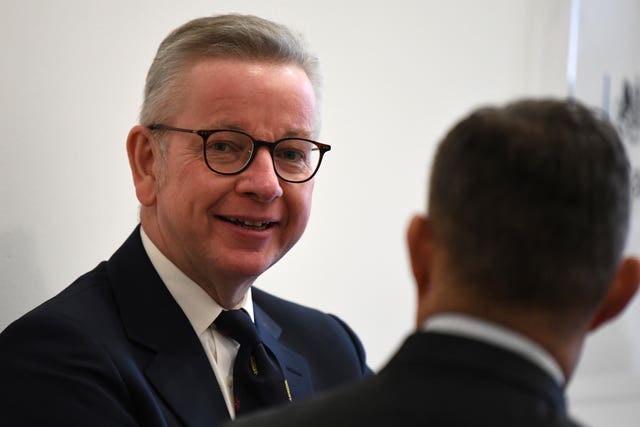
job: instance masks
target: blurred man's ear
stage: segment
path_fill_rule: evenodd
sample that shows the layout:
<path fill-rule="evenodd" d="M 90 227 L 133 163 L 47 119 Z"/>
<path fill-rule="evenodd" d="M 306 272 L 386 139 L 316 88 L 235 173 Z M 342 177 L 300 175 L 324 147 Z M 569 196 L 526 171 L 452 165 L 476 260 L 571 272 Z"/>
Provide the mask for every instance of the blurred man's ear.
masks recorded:
<path fill-rule="evenodd" d="M 159 149 L 151 140 L 150 130 L 143 126 L 138 125 L 133 127 L 130 131 L 127 140 L 127 151 L 137 197 L 140 203 L 144 206 L 149 206 L 155 203 L 158 177 L 156 175 L 159 163 L 161 161 Z"/>
<path fill-rule="evenodd" d="M 430 252 L 429 247 L 430 241 L 428 219 L 422 216 L 416 215 L 411 220 L 407 232 L 407 238 L 410 261 L 414 278 L 418 289 L 418 295 L 422 294 L 430 281 L 428 265 Z"/>
<path fill-rule="evenodd" d="M 417 322 L 418 328 L 426 316 L 426 309 L 427 295 L 431 285 L 432 241 L 429 218 L 417 215 L 411 219 L 407 232 L 407 239 L 410 261 L 417 291 Z"/>
<path fill-rule="evenodd" d="M 595 315 L 590 326 L 590 330 L 594 330 L 601 325 L 619 315 L 633 298 L 640 284 L 640 259 L 633 257 L 623 259 L 615 276 L 612 284 L 604 300 Z"/>

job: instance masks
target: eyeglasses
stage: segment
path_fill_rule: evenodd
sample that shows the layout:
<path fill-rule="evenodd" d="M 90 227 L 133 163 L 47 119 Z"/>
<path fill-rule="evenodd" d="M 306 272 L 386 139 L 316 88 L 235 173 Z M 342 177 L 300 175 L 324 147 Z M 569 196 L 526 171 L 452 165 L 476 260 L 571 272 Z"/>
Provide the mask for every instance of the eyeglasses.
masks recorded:
<path fill-rule="evenodd" d="M 277 176 L 284 181 L 295 183 L 301 183 L 310 180 L 316 173 L 321 163 L 324 153 L 331 149 L 330 145 L 303 138 L 283 138 L 273 142 L 257 140 L 243 131 L 219 129 L 211 130 L 195 130 L 179 128 L 157 124 L 149 126 L 149 130 L 173 131 L 200 135 L 203 142 L 203 155 L 208 168 L 214 172 L 224 175 L 233 175 L 241 173 L 249 167 L 260 147 L 267 147 L 271 154 L 274 170 Z"/>

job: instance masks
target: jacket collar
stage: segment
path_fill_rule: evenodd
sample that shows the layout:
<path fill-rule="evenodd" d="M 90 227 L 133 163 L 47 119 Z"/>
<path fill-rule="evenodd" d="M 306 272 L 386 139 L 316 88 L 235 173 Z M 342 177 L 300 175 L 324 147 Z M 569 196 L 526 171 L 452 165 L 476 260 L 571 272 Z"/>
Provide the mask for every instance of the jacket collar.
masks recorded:
<path fill-rule="evenodd" d="M 188 427 L 208 427 L 230 419 L 223 396 L 217 385 L 217 381 L 199 341 L 189 322 L 160 279 L 143 249 L 139 231 L 137 227 L 131 235 L 108 262 L 107 271 L 124 326 L 129 339 L 149 349 L 154 355 L 144 371 L 149 381 Z"/>
<path fill-rule="evenodd" d="M 147 348 L 152 357 L 145 369 L 147 378 L 188 427 L 209 427 L 230 419 L 224 399 L 205 353 L 190 323 L 161 280 L 143 248 L 139 226 L 109 260 L 107 267 L 110 284 L 113 290 L 126 333 L 130 340 Z M 254 298 L 254 314 L 258 332 L 262 340 L 273 352 L 280 363 L 294 399 L 310 396 L 313 390 L 309 368 L 306 359 L 280 342 L 282 327 L 263 310 L 256 299 L 264 297 L 265 293 L 256 289 L 258 296 Z"/>
<path fill-rule="evenodd" d="M 292 396 L 293 400 L 297 400 L 309 396 L 313 393 L 313 387 L 308 363 L 304 357 L 289 348 L 280 340 L 282 332 L 280 325 L 276 322 L 260 307 L 259 302 L 262 292 L 254 288 L 254 311 L 255 321 L 259 336 L 265 345 L 273 352 L 277 359 L 288 383 Z"/>

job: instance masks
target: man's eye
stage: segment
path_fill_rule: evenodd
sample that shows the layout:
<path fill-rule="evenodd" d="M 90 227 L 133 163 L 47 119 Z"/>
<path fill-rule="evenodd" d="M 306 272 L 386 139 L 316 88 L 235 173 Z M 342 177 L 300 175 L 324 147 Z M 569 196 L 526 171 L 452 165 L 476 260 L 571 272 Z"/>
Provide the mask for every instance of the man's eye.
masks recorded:
<path fill-rule="evenodd" d="M 233 141 L 224 141 L 219 140 L 215 141 L 212 141 L 207 145 L 207 149 L 209 152 L 222 154 L 225 153 L 235 153 L 243 151 L 244 146 Z"/>
<path fill-rule="evenodd" d="M 278 157 L 282 159 L 287 161 L 296 162 L 303 161 L 305 157 L 303 152 L 296 150 L 283 150 L 278 153 Z"/>
<path fill-rule="evenodd" d="M 211 144 L 209 148 L 214 151 L 223 152 L 227 152 L 231 150 L 232 150 L 232 148 L 229 143 L 223 142 L 215 142 Z"/>

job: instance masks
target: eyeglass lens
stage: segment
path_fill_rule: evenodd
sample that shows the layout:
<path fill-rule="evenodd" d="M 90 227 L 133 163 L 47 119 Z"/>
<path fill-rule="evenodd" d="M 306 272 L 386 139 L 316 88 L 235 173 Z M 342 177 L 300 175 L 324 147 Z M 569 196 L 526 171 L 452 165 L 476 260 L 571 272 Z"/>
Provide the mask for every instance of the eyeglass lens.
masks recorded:
<path fill-rule="evenodd" d="M 209 135 L 205 148 L 206 160 L 210 168 L 220 173 L 232 174 L 242 170 L 250 160 L 254 147 L 252 139 L 243 133 L 230 131 L 220 131 Z M 303 181 L 313 175 L 320 162 L 320 149 L 314 144 L 304 139 L 283 139 L 275 145 L 272 152 L 274 166 L 277 174 L 286 180 L 297 181 Z"/>

